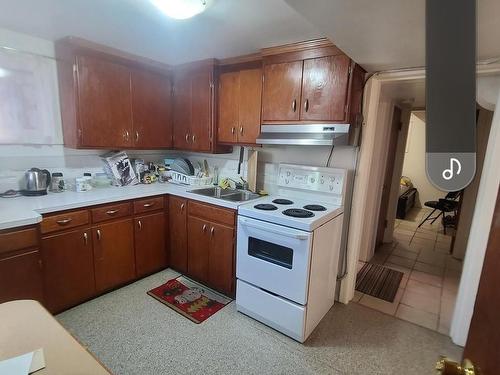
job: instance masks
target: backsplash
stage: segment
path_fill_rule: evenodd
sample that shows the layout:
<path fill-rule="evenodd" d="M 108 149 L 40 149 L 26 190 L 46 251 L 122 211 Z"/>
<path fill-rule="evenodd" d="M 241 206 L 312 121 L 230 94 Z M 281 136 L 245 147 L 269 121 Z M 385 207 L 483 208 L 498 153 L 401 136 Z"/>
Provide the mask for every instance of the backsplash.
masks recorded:
<path fill-rule="evenodd" d="M 77 150 L 66 148 L 61 145 L 30 146 L 26 145 L 0 145 L 0 192 L 10 189 L 19 189 L 19 182 L 22 178 L 25 171 L 32 167 L 47 169 L 51 172 L 62 172 L 66 178 L 73 178 L 81 175 L 85 172 L 102 172 L 102 163 L 100 156 L 108 151 L 102 150 Z M 284 162 L 294 164 L 324 166 L 331 148 L 327 146 L 306 147 L 294 146 L 267 146 L 253 148 L 259 151 L 259 158 L 257 181 L 259 189 L 264 189 L 272 194 L 276 189 L 276 179 L 278 164 Z M 207 160 L 211 168 L 218 166 L 220 177 L 238 178 L 237 170 L 238 166 L 239 147 L 235 147 L 231 154 L 206 154 L 183 152 L 172 150 L 157 150 L 149 151 L 131 150 L 126 153 L 132 158 L 141 158 L 147 161 L 160 161 L 166 157 L 181 156 L 189 158 L 193 162 Z M 351 147 L 338 147 L 334 149 L 330 166 L 353 170 L 355 161 L 355 149 Z M 245 152 L 241 175 L 246 179 L 246 168 L 247 152 Z"/>

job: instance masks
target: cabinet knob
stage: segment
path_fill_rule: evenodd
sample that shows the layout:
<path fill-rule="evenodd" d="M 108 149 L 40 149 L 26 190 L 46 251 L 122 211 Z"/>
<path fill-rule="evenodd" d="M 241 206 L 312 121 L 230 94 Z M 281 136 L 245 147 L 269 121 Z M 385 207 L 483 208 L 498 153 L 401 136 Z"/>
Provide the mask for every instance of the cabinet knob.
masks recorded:
<path fill-rule="evenodd" d="M 88 243 L 88 235 L 85 231 L 83 235 L 84 243 L 86 246 Z"/>
<path fill-rule="evenodd" d="M 305 112 L 308 112 L 309 106 L 309 101 L 307 98 L 304 103 L 304 106 Z"/>
<path fill-rule="evenodd" d="M 138 220 L 138 226 L 139 230 L 142 230 L 142 221 L 140 220 Z"/>
<path fill-rule="evenodd" d="M 295 98 L 292 102 L 292 106 L 291 107 L 293 112 L 297 112 L 296 111 L 297 102 Z"/>

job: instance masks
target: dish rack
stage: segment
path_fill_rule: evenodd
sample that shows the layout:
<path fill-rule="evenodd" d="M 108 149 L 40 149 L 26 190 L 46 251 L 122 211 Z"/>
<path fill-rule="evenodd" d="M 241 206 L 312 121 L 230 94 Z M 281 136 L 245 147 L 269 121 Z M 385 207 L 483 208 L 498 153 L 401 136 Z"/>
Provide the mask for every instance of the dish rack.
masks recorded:
<path fill-rule="evenodd" d="M 202 177 L 190 176 L 179 172 L 173 171 L 171 171 L 171 180 L 170 182 L 178 184 L 190 185 L 193 186 L 207 186 L 212 184 L 213 182 L 213 177 Z"/>

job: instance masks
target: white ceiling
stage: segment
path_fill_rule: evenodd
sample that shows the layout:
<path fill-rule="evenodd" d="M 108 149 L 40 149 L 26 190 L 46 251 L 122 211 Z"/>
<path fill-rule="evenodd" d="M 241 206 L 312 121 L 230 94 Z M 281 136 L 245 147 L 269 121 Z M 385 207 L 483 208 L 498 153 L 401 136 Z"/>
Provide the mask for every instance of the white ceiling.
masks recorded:
<path fill-rule="evenodd" d="M 212 6 L 204 13 L 188 20 L 178 21 L 165 17 L 147 0 L 0 0 L 0 27 L 29 34 L 51 40 L 70 35 L 76 36 L 160 61 L 172 64 L 212 57 L 221 58 L 256 52 L 265 47 L 327 36 L 345 52 L 368 71 L 375 71 L 424 65 L 424 10 L 425 0 L 214 0 Z M 497 39 L 500 34 L 500 0 L 478 0 L 478 56 L 480 60 L 500 56 L 500 44 Z"/>
<path fill-rule="evenodd" d="M 317 38 L 324 35 L 299 15 L 282 0 L 214 0 L 212 6 L 205 12 L 191 19 L 185 20 L 172 20 L 163 15 L 147 0 L 0 0 L 0 27 L 51 40 L 55 40 L 69 35 L 76 36 L 166 63 L 173 64 L 213 57 L 217 58 L 232 57 L 256 52 L 264 47 Z"/>
<path fill-rule="evenodd" d="M 310 1 L 298 0 L 286 0 L 286 2 L 321 30 L 342 50 L 368 71 L 377 71 L 407 67 L 424 67 L 425 55 L 425 0 L 315 0 L 312 7 Z M 500 0 L 477 0 L 478 14 L 478 59 L 482 60 L 500 56 Z"/>

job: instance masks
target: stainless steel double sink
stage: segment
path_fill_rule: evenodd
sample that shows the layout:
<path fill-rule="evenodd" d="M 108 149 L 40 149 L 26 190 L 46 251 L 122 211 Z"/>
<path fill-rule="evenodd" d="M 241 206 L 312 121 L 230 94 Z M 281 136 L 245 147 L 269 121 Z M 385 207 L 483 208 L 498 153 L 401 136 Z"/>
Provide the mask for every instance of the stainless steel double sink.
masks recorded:
<path fill-rule="evenodd" d="M 223 189 L 219 187 L 212 187 L 208 188 L 204 188 L 191 190 L 189 192 L 205 196 L 224 200 L 234 202 L 244 202 L 259 198 L 260 198 L 260 195 L 253 193 L 249 191 L 236 189 Z"/>

